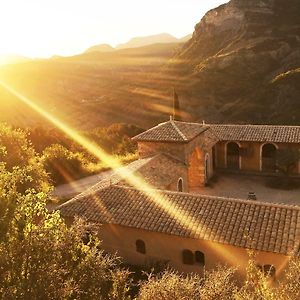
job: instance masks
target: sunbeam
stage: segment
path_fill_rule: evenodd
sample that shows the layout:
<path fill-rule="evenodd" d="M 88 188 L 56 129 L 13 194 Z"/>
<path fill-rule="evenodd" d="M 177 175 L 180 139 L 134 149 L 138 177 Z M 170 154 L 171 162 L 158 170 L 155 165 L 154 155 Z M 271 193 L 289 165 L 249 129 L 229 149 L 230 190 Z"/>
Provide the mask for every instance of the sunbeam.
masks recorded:
<path fill-rule="evenodd" d="M 122 168 L 122 164 L 118 160 L 107 153 L 97 145 L 81 135 L 60 120 L 43 109 L 32 100 L 23 95 L 1 80 L 0 85 L 47 120 L 62 131 L 72 139 L 79 144 L 93 155 L 110 167 L 122 178 L 135 188 L 139 190 L 147 196 L 157 205 L 163 209 L 167 213 L 174 218 L 185 228 L 186 228 L 192 232 L 196 232 L 194 228 L 191 224 L 197 223 L 186 211 L 178 211 L 173 205 L 172 201 L 163 199 L 160 191 L 149 185 L 144 179 L 133 174 L 125 168 Z M 212 248 L 233 265 L 235 265 L 238 260 L 242 266 L 244 264 L 245 258 L 240 256 L 240 259 L 221 245 L 211 246 Z M 102 206 L 99 202 L 99 207 Z"/>

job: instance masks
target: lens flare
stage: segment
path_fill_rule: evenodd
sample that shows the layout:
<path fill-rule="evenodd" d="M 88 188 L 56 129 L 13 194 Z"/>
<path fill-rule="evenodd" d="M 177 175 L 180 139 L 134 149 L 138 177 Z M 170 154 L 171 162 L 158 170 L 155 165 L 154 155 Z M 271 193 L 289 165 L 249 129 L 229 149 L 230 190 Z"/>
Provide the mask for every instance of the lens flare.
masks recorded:
<path fill-rule="evenodd" d="M 142 192 L 167 213 L 174 218 L 185 228 L 195 233 L 195 229 L 191 224 L 196 223 L 196 220 L 185 211 L 184 212 L 181 208 L 180 211 L 175 208 L 171 200 L 167 200 L 162 197 L 160 191 L 149 185 L 144 179 L 133 174 L 125 168 L 122 165 L 117 159 L 108 154 L 96 144 L 92 142 L 77 132 L 54 116 L 43 109 L 32 100 L 23 95 L 1 80 L 0 85 L 28 106 L 54 125 L 96 157 L 114 170 L 117 174 L 131 185 Z M 241 266 L 245 265 L 247 259 L 244 257 L 228 250 L 220 244 L 215 243 L 215 244 L 211 246 L 212 251 L 217 252 L 234 266 L 239 262 Z M 102 207 L 101 203 L 101 199 L 97 199 L 99 207 Z M 205 229 L 209 230 L 211 229 L 207 228 Z"/>

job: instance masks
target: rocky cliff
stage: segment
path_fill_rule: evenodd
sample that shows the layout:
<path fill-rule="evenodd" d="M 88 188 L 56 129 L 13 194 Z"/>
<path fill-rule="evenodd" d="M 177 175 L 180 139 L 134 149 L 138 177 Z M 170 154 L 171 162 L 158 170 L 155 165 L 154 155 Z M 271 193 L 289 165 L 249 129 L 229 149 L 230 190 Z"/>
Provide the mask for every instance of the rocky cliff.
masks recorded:
<path fill-rule="evenodd" d="M 196 26 L 192 39 L 184 45 L 183 49 L 178 53 L 169 66 L 168 72 L 174 72 L 180 79 L 177 84 L 181 90 L 185 106 L 194 118 L 200 118 L 214 121 L 272 123 L 293 123 L 300 124 L 300 0 L 232 0 L 232 1 L 208 12 Z"/>

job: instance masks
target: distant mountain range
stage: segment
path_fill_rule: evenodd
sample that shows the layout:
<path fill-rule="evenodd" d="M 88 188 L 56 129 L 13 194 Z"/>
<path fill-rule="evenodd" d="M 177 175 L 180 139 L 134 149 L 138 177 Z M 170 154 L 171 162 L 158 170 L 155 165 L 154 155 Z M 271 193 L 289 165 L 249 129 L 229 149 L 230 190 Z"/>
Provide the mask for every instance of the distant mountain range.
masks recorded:
<path fill-rule="evenodd" d="M 187 37 L 185 42 L 179 41 L 165 34 L 154 37 L 138 38 L 128 42 L 126 48 L 113 50 L 108 46 L 97 46 L 101 51 L 91 51 L 71 57 L 58 57 L 52 60 L 32 61 L 25 64 L 2 66 L 0 70 L 0 79 L 4 80 L 24 94 L 32 98 L 46 110 L 78 129 L 107 125 L 116 122 L 123 122 L 135 124 L 145 128 L 168 119 L 171 112 L 173 90 L 174 86 L 180 99 L 180 105 L 183 112 L 182 120 L 233 123 L 283 124 L 300 125 L 300 0 L 231 0 L 230 2 L 208 12 L 196 26 L 192 38 Z M 15 124 L 34 125 L 43 121 L 4 90 L 0 88 L 0 120 Z M 144 45 L 147 41 L 152 45 Z"/>
<path fill-rule="evenodd" d="M 111 46 L 107 44 L 99 44 L 101 45 L 96 45 L 89 48 L 85 51 L 85 53 L 96 52 L 110 52 L 115 50 L 116 49 Z"/>
<path fill-rule="evenodd" d="M 116 50 L 132 48 L 137 48 L 155 44 L 177 43 L 183 43 L 189 40 L 192 36 L 191 34 L 179 39 L 171 35 L 166 33 L 162 33 L 162 34 L 153 35 L 149 36 L 139 37 L 132 38 L 131 40 L 126 43 L 118 45 L 115 49 L 111 46 L 107 44 L 102 44 L 93 46 L 89 48 L 85 51 L 85 53 L 94 52 L 108 52 Z"/>

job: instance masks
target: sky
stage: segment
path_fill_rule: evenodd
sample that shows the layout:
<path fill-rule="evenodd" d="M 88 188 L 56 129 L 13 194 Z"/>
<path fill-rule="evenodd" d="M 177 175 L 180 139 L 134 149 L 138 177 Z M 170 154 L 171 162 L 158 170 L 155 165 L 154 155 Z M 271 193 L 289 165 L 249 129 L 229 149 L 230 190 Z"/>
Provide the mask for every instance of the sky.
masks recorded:
<path fill-rule="evenodd" d="M 194 27 L 208 10 L 217 6 L 229 0 L 96 0 L 0 0 L 0 55 L 9 54 L 16 54 L 29 57 L 49 57 L 55 55 L 71 55 L 79 53 L 94 45 L 107 43 L 113 46 L 126 42 L 134 37 L 151 35 L 161 33 L 169 33 L 179 38 L 193 32 Z"/>

